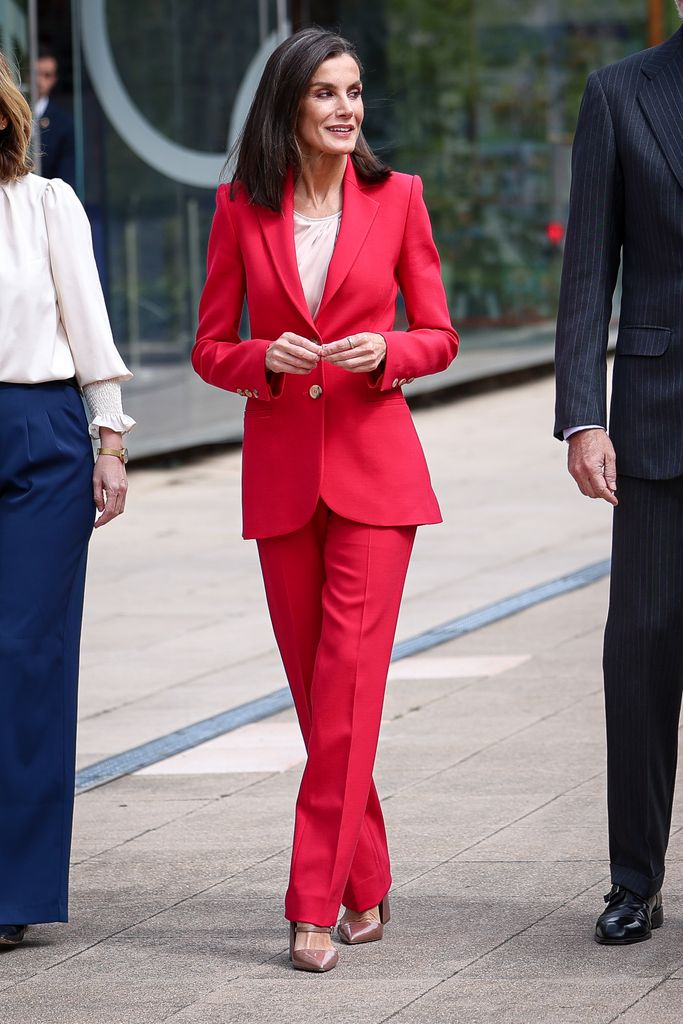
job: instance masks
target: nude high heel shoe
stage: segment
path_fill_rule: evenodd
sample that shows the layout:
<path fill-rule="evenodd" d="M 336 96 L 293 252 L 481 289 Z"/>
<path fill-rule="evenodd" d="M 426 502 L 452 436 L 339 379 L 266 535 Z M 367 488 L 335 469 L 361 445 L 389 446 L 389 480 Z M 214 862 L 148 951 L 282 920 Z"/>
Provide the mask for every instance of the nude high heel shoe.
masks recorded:
<path fill-rule="evenodd" d="M 384 926 L 390 919 L 389 899 L 387 894 L 378 906 L 379 920 L 372 918 L 365 920 L 343 922 L 339 924 L 338 931 L 341 941 L 347 944 L 358 944 L 381 940 L 384 933 Z"/>
<path fill-rule="evenodd" d="M 336 949 L 318 949 L 296 948 L 296 942 L 297 934 L 313 933 L 322 934 L 332 934 L 333 929 L 294 922 L 290 922 L 290 959 L 294 969 L 318 973 L 330 971 L 336 966 L 339 958 Z"/>

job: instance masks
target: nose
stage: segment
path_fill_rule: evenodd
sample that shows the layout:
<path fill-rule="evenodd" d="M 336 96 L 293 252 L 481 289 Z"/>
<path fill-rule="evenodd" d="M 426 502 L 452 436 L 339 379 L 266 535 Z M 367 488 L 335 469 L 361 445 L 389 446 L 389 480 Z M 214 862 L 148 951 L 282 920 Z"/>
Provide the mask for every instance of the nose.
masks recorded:
<path fill-rule="evenodd" d="M 337 109 L 337 116 L 343 116 L 347 117 L 352 115 L 353 112 L 351 104 L 348 97 L 341 97 Z"/>

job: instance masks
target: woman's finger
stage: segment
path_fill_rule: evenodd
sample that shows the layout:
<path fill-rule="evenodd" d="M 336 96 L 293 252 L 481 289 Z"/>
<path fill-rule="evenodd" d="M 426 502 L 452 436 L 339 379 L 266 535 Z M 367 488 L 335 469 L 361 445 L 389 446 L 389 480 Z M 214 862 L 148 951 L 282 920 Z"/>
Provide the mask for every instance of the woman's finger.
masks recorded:
<path fill-rule="evenodd" d="M 323 358 L 326 361 L 337 364 L 346 362 L 352 359 L 356 359 L 359 355 L 368 354 L 361 349 L 349 349 L 348 347 L 344 350 L 328 354 L 327 350 L 324 351 Z"/>
<path fill-rule="evenodd" d="M 275 372 L 286 373 L 291 373 L 301 375 L 306 375 L 310 373 L 312 368 L 297 362 L 293 362 L 288 359 L 280 358 L 273 361 L 270 368 Z"/>
<path fill-rule="evenodd" d="M 322 346 L 323 359 L 340 354 L 346 354 L 358 348 L 361 343 L 362 335 L 353 335 L 333 342 Z"/>
<path fill-rule="evenodd" d="M 347 371 L 352 372 L 367 372 L 376 369 L 379 362 L 377 355 L 371 354 L 366 356 L 358 356 L 342 362 L 335 362 L 334 364 Z"/>
<path fill-rule="evenodd" d="M 316 342 L 301 336 L 288 332 L 282 336 L 283 341 L 289 343 L 292 347 L 300 349 L 319 357 L 321 346 Z"/>
<path fill-rule="evenodd" d="M 318 363 L 318 359 L 295 348 L 287 348 L 276 354 L 276 357 L 282 358 L 296 365 L 313 368 Z"/>
<path fill-rule="evenodd" d="M 113 509 L 106 504 L 104 510 L 95 523 L 95 528 L 98 528 L 109 523 L 114 516 Z"/>
<path fill-rule="evenodd" d="M 105 505 L 105 501 L 103 493 L 103 487 L 102 480 L 98 473 L 95 473 L 93 480 L 93 487 L 94 503 L 99 513 L 103 512 Z"/>
<path fill-rule="evenodd" d="M 116 516 L 122 515 L 124 504 L 124 493 L 121 487 L 116 492 L 114 498 L 114 511 Z"/>
<path fill-rule="evenodd" d="M 359 347 L 358 349 L 348 350 L 330 356 L 324 355 L 325 361 L 336 364 L 342 364 L 355 361 L 360 358 L 367 359 L 377 358 L 378 355 L 373 348 L 367 347 Z"/>

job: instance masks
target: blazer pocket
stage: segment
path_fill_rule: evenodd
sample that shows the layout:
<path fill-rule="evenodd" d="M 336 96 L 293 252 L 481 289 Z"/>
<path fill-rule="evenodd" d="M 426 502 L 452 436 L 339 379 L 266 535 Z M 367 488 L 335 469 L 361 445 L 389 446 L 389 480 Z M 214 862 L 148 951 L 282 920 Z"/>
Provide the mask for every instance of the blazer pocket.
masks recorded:
<path fill-rule="evenodd" d="M 664 355 L 670 345 L 673 331 L 669 328 L 646 326 L 620 326 L 617 339 L 616 354 L 620 356 L 641 356 L 656 357 Z"/>

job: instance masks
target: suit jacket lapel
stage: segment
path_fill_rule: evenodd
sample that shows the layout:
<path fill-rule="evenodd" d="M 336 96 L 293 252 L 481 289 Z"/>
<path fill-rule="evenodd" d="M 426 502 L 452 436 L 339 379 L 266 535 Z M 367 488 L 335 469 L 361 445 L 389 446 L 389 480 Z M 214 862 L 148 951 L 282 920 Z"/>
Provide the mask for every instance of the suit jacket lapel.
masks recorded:
<path fill-rule="evenodd" d="M 679 184 L 683 187 L 683 29 L 681 29 L 658 49 L 642 65 L 643 78 L 638 94 L 638 100 L 645 116 Z"/>
<path fill-rule="evenodd" d="M 347 163 L 343 188 L 343 204 L 340 230 L 328 272 L 318 317 L 334 296 L 350 271 L 365 241 L 377 213 L 380 204 L 364 192 L 358 180 L 353 162 L 349 156 Z"/>
<path fill-rule="evenodd" d="M 303 290 L 297 264 L 294 237 L 293 210 L 293 178 L 290 172 L 285 183 L 282 210 L 278 212 L 256 205 L 256 209 L 262 231 L 276 271 L 286 292 L 302 316 L 314 327 L 313 322 Z"/>
<path fill-rule="evenodd" d="M 330 264 L 318 316 L 337 291 L 348 274 L 363 245 L 377 213 L 380 204 L 364 192 L 358 180 L 352 160 L 348 158 L 343 187 L 343 206 L 340 230 Z M 305 320 L 315 328 L 304 293 L 297 264 L 294 237 L 293 211 L 294 207 L 294 188 L 293 177 L 290 171 L 285 184 L 282 211 L 276 212 L 260 206 L 256 206 L 259 222 L 276 271 L 288 295 Z"/>

